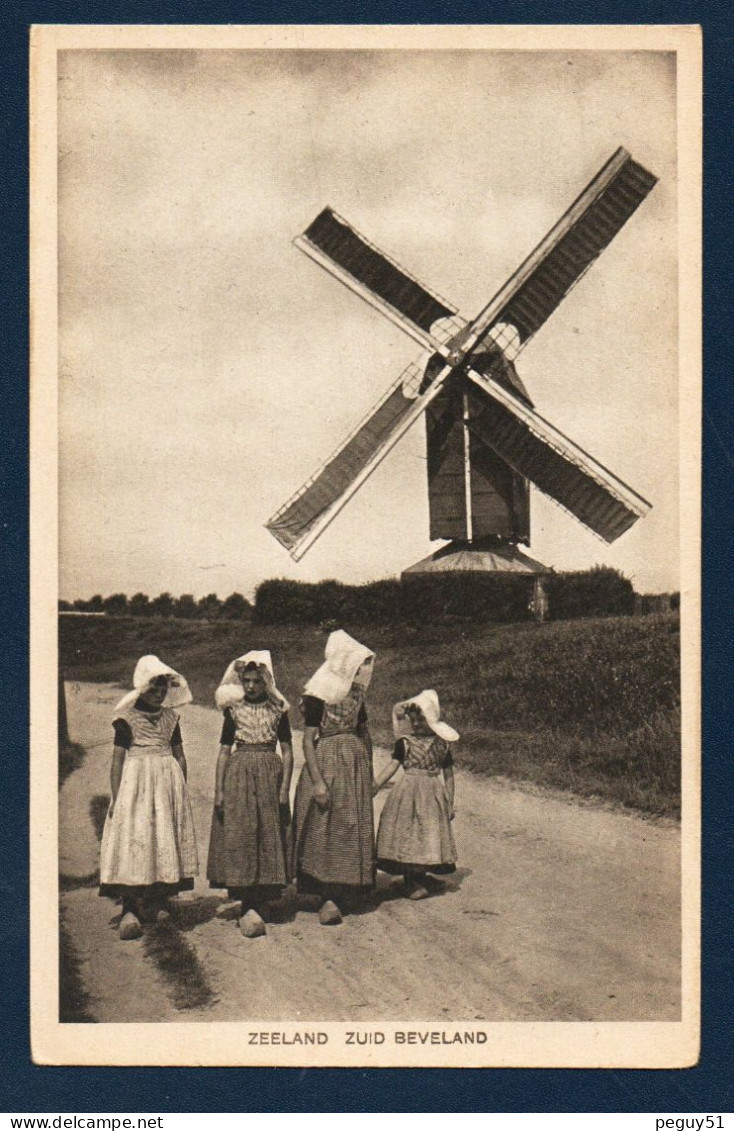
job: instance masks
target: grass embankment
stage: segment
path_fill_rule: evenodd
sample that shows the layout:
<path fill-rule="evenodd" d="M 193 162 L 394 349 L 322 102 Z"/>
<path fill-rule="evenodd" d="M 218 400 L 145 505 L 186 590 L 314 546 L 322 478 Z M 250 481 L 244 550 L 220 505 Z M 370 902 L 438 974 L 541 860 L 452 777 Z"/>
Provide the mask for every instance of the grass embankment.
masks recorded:
<path fill-rule="evenodd" d="M 58 757 L 59 767 L 59 788 L 63 785 L 68 776 L 82 764 L 85 753 L 84 749 L 81 745 L 62 739 L 59 744 L 59 753 Z"/>
<path fill-rule="evenodd" d="M 489 625 L 462 622 L 409 626 L 343 625 L 379 654 L 368 704 L 374 738 L 385 745 L 391 741 L 390 714 L 394 701 L 430 686 L 439 692 L 445 717 L 462 733 L 457 762 L 481 775 L 500 775 L 616 802 L 650 813 L 673 815 L 680 811 L 679 634 L 676 614 L 643 617 L 621 617 L 535 624 Z M 268 648 L 273 652 L 280 689 L 296 705 L 304 681 L 322 660 L 325 634 L 320 628 L 304 625 L 251 626 L 234 622 L 63 617 L 61 621 L 61 660 L 65 678 L 129 684 L 134 665 L 140 655 L 151 651 L 186 674 L 197 702 L 212 704 L 214 690 L 229 660 L 249 648 Z"/>
<path fill-rule="evenodd" d="M 90 999 L 82 980 L 79 961 L 70 939 L 68 930 L 62 916 L 60 924 L 59 943 L 59 1022 L 64 1023 L 92 1023 L 96 1020 L 90 1011 Z"/>

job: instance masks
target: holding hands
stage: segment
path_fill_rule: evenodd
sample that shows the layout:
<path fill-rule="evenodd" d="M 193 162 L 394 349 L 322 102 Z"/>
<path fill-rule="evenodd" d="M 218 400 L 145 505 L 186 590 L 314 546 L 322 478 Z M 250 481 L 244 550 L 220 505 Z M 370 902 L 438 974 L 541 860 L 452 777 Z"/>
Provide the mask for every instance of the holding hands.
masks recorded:
<path fill-rule="evenodd" d="M 313 789 L 313 797 L 319 807 L 323 809 L 329 808 L 330 794 L 328 787 L 322 779 L 320 782 L 314 784 Z"/>

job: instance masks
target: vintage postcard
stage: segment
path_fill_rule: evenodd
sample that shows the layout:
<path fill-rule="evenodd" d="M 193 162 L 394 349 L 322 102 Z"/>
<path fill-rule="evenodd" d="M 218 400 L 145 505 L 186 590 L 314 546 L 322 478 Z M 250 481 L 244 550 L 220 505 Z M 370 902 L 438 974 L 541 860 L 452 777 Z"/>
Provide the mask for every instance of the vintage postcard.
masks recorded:
<path fill-rule="evenodd" d="M 697 27 L 305 27 L 36 26 L 32 31 L 32 550 L 32 1058 L 55 1065 L 681 1067 L 696 1063 L 699 1045 L 699 669 L 701 334 L 701 41 Z"/>

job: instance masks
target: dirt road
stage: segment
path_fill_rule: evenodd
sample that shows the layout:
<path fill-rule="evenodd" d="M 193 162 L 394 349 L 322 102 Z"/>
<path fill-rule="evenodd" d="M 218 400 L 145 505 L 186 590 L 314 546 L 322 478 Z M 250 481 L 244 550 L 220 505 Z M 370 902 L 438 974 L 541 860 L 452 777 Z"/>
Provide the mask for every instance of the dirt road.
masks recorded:
<path fill-rule="evenodd" d="M 267 938 L 246 941 L 233 923 L 212 918 L 221 894 L 210 892 L 204 879 L 220 715 L 197 705 L 183 709 L 182 722 L 201 863 L 196 890 L 177 915 L 178 929 L 151 929 L 142 940 L 121 943 L 116 935 L 117 907 L 96 894 L 99 841 L 95 827 L 109 791 L 110 711 L 122 692 L 111 685 L 68 684 L 67 693 L 71 738 L 88 748 L 85 763 L 65 782 L 60 801 L 60 861 L 63 921 L 76 954 L 92 1017 L 101 1022 L 210 1020 L 409 1021 L 586 1021 L 677 1020 L 680 1012 L 680 839 L 678 827 L 458 772 L 456 833 L 461 865 L 444 893 L 417 904 L 404 900 L 386 876 L 380 875 L 376 907 L 333 928 L 320 927 L 315 914 L 293 900 L 290 917 L 269 927 Z M 296 742 L 296 769 L 303 760 Z"/>

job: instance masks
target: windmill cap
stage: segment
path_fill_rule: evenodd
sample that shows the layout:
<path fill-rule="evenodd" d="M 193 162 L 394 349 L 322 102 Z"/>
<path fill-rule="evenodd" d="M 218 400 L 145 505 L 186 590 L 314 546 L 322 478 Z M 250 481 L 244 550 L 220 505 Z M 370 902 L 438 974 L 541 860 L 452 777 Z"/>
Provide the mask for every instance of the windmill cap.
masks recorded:
<path fill-rule="evenodd" d="M 414 697 L 398 702 L 393 709 L 393 729 L 396 738 L 404 737 L 411 732 L 411 725 L 406 713 L 411 706 L 416 707 L 420 710 L 427 724 L 434 733 L 448 742 L 456 742 L 460 736 L 453 728 L 440 719 L 440 705 L 438 696 L 435 690 L 430 689 L 422 691 Z"/>

